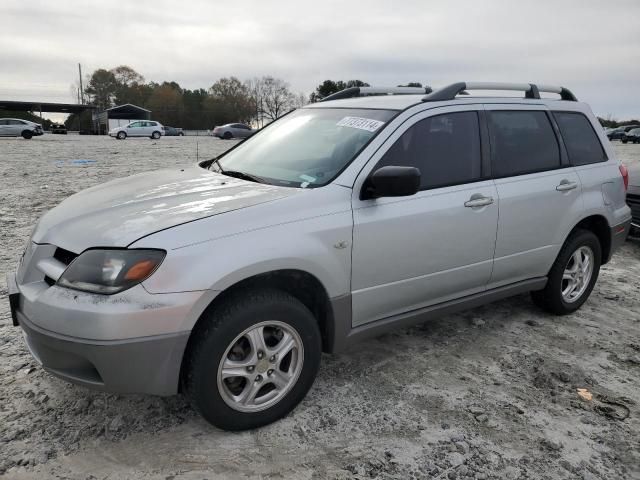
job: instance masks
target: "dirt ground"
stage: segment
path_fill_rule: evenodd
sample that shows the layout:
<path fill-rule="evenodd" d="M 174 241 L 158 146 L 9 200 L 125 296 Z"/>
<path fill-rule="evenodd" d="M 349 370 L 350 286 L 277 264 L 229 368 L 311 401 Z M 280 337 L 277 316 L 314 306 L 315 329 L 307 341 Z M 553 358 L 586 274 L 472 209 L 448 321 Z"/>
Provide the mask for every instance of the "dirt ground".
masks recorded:
<path fill-rule="evenodd" d="M 8 478 L 139 479 L 325 479 L 377 478 L 382 479 L 617 479 L 640 478 L 640 241 L 631 239 L 604 269 L 589 301 L 575 314 L 559 319 L 540 312 L 524 295 L 367 341 L 340 355 L 324 357 L 318 379 L 304 402 L 284 420 L 253 432 L 224 433 L 203 422 L 180 397 L 165 398 L 105 394 L 70 385 L 43 372 L 26 350 L 20 329 L 11 326 L 6 285 L 0 279 L 0 475 Z M 196 161 L 196 142 L 200 158 L 210 158 L 233 143 L 204 137 L 114 140 L 106 137 L 46 136 L 30 140 L 0 138 L 0 278 L 13 269 L 37 218 L 67 196 L 94 184 L 146 170 Z M 616 145 L 617 156 L 627 163 L 640 162 L 640 145 Z M 591 401 L 582 400 L 576 389 L 585 388 L 594 395 Z"/>

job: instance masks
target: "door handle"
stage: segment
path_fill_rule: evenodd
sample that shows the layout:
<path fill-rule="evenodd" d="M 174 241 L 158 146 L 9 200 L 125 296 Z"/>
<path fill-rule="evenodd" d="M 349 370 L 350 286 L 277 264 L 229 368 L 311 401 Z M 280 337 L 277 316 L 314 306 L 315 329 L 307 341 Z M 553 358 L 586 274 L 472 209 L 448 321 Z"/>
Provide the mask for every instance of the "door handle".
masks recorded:
<path fill-rule="evenodd" d="M 570 182 L 567 180 L 562 180 L 561 182 L 556 188 L 557 191 L 562 192 L 569 191 L 577 188 L 578 185 L 577 182 Z"/>
<path fill-rule="evenodd" d="M 494 199 L 491 197 L 478 196 L 474 195 L 471 199 L 465 202 L 464 206 L 468 208 L 475 208 L 482 207 L 490 205 L 494 203 Z"/>

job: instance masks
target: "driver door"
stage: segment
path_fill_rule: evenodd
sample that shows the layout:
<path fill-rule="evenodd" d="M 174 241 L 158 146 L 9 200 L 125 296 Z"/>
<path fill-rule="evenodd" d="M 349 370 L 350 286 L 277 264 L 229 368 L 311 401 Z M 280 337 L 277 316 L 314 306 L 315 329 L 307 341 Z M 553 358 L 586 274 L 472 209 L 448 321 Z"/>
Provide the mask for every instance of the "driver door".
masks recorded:
<path fill-rule="evenodd" d="M 432 110 L 414 116 L 395 132 L 369 162 L 356 181 L 352 206 L 354 219 L 352 269 L 352 291 L 353 327 L 483 291 L 491 276 L 498 220 L 498 197 L 493 181 L 487 178 L 488 146 L 485 133 L 481 131 L 481 115 L 476 106 L 459 106 Z M 361 200 L 359 194 L 364 181 L 374 169 L 388 165 L 419 167 L 421 174 L 421 190 L 413 196 Z"/>

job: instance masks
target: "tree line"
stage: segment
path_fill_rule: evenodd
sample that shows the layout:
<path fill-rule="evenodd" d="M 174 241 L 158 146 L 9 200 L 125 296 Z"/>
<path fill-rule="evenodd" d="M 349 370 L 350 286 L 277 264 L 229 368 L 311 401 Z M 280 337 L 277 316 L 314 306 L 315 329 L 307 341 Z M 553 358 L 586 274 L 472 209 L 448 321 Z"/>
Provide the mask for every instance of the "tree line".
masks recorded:
<path fill-rule="evenodd" d="M 178 126 L 187 129 L 209 129 L 216 125 L 239 122 L 261 127 L 292 110 L 303 106 L 307 103 L 317 101 L 333 93 L 352 86 L 369 86 L 366 82 L 358 80 L 340 81 L 326 80 L 319 85 L 310 96 L 292 91 L 288 83 L 281 79 L 270 76 L 256 77 L 242 81 L 234 76 L 217 79 L 209 88 L 188 89 L 181 87 L 176 81 L 147 82 L 142 75 L 126 64 L 108 70 L 101 68 L 86 77 L 86 86 L 81 95 L 78 85 L 72 87 L 76 96 L 84 103 L 95 105 L 100 110 L 129 103 L 151 110 L 153 119 L 167 125 Z M 76 115 L 72 113 L 65 123 L 71 129 L 88 125 L 89 112 Z"/>
<path fill-rule="evenodd" d="M 176 81 L 147 82 L 142 75 L 129 66 L 121 65 L 108 70 L 101 68 L 88 75 L 85 82 L 86 86 L 81 96 L 77 85 L 73 86 L 74 93 L 81 102 L 97 106 L 99 110 L 129 103 L 151 110 L 153 119 L 167 125 L 178 126 L 187 129 L 210 129 L 214 126 L 235 122 L 242 122 L 261 127 L 290 111 L 311 102 L 315 102 L 346 88 L 370 86 L 367 82 L 360 80 L 323 80 L 308 97 L 304 94 L 294 92 L 286 81 L 272 76 L 256 77 L 242 81 L 234 76 L 217 79 L 209 88 L 188 89 L 181 87 Z M 91 124 L 89 111 L 78 115 L 72 113 L 65 123 L 69 129 L 79 129 Z M 635 120 L 615 121 L 610 115 L 605 118 L 597 118 L 604 127 L 613 127 L 639 122 Z M 410 82 L 399 86 L 422 87 L 422 82 Z"/>

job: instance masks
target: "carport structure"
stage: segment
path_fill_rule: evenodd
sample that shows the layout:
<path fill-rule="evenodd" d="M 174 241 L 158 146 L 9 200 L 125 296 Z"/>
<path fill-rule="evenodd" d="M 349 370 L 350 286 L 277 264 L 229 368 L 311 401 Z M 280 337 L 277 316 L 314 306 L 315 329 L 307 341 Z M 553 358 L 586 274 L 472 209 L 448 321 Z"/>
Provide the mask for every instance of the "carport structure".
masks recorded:
<path fill-rule="evenodd" d="M 0 110 L 22 112 L 31 112 L 39 115 L 41 122 L 42 120 L 42 112 L 53 113 L 57 113 L 78 114 L 88 110 L 95 110 L 97 106 L 91 105 L 43 102 L 31 101 L 4 101 L 0 100 Z"/>

